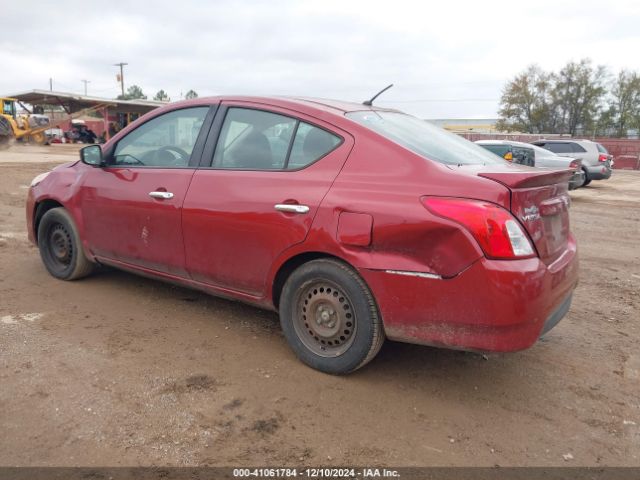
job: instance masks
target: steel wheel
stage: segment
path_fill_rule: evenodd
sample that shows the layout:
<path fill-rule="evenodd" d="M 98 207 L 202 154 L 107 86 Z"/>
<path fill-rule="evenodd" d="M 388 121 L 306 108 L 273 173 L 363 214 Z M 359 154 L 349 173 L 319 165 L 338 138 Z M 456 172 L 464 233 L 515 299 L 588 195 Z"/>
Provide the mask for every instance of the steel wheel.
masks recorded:
<path fill-rule="evenodd" d="M 300 266 L 291 273 L 284 284 L 279 304 L 280 310 L 280 319 L 284 335 L 292 349 L 303 362 L 315 369 L 332 374 L 346 374 L 358 369 L 375 357 L 384 340 L 384 331 L 376 303 L 368 287 L 355 269 L 336 259 L 323 258 L 310 261 Z"/>
<path fill-rule="evenodd" d="M 73 257 L 73 243 L 71 234 L 61 223 L 52 224 L 47 233 L 46 245 L 49 251 L 50 257 L 60 270 L 64 270 L 68 268 Z"/>
<path fill-rule="evenodd" d="M 55 277 L 65 280 L 73 280 L 87 275 L 93 271 L 95 265 L 88 260 L 83 251 L 81 241 L 72 218 L 64 208 L 53 208 L 45 213 L 39 223 L 37 234 L 38 245 L 43 262 L 48 271 Z"/>
<path fill-rule="evenodd" d="M 296 314 L 294 321 L 294 327 L 302 342 L 315 354 L 325 357 L 333 357 L 338 356 L 345 352 L 352 344 L 357 324 L 353 307 L 349 297 L 336 285 L 327 281 L 316 281 L 303 288 L 298 298 Z"/>

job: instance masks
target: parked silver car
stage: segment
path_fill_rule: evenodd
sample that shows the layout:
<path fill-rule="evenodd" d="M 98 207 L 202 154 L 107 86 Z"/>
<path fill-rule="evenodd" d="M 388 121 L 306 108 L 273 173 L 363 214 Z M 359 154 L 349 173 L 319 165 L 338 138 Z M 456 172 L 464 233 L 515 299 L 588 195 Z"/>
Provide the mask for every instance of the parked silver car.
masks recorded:
<path fill-rule="evenodd" d="M 478 140 L 475 143 L 510 162 L 530 166 L 535 166 L 535 156 L 532 145 L 527 143 L 504 140 Z"/>
<path fill-rule="evenodd" d="M 558 155 L 562 156 L 575 158 L 581 160 L 584 173 L 586 178 L 583 186 L 588 185 L 593 180 L 601 180 L 610 178 L 613 164 L 612 157 L 607 151 L 605 147 L 598 143 L 589 140 L 567 139 L 551 139 L 532 142 L 533 145 L 537 145 Z"/>
<path fill-rule="evenodd" d="M 536 167 L 549 168 L 570 168 L 574 170 L 574 174 L 569 181 L 569 189 L 572 190 L 583 186 L 585 179 L 585 175 L 582 169 L 580 160 L 569 157 L 559 156 L 550 151 L 534 145 L 510 140 L 479 140 L 474 142 L 498 155 L 504 157 L 503 152 L 510 151 L 529 150 L 533 156 L 531 165 Z"/>

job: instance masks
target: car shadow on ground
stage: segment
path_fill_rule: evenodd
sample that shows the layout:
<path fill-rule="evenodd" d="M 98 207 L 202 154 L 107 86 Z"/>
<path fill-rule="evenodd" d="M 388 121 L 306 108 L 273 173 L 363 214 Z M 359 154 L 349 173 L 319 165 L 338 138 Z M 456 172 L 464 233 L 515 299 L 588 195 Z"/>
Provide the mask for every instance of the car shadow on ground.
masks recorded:
<path fill-rule="evenodd" d="M 431 380 L 437 380 L 440 387 L 453 386 L 481 381 L 484 375 L 490 374 L 492 384 L 516 382 L 527 363 L 535 361 L 531 354 L 525 355 L 519 353 L 486 355 L 470 352 L 390 341 L 386 341 L 376 358 L 368 365 L 348 376 L 365 382 L 378 384 L 393 379 L 395 383 Z M 110 288 L 114 286 L 132 292 L 136 298 L 154 297 L 178 305 L 184 315 L 189 316 L 192 308 L 194 314 L 201 315 L 203 308 L 208 311 L 212 322 L 221 321 L 226 325 L 236 323 L 253 334 L 266 334 L 272 336 L 274 341 L 285 343 L 277 313 L 238 302 L 217 297 L 195 290 L 113 269 L 107 268 L 102 271 L 82 281 Z M 298 362 L 293 353 L 287 361 Z M 194 330 L 200 325 L 193 324 Z M 188 329 L 188 324 L 182 325 Z"/>

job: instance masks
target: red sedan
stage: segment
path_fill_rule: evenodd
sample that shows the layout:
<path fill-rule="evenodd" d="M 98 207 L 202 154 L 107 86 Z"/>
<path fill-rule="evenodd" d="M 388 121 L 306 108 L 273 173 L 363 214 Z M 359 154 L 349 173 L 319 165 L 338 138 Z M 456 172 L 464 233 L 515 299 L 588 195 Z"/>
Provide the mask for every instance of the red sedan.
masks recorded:
<path fill-rule="evenodd" d="M 279 311 L 282 327 L 292 349 L 303 362 L 322 371 L 342 375 L 369 363 L 386 339 L 476 351 L 514 351 L 529 347 L 567 313 L 578 276 L 577 246 L 569 228 L 568 170 L 540 170 L 508 163 L 472 143 L 399 111 L 327 100 L 290 98 L 227 97 L 190 100 L 156 109 L 129 126 L 103 146 L 92 145 L 81 150 L 81 161 L 66 164 L 35 178 L 28 193 L 27 216 L 30 240 L 38 245 L 46 269 L 58 279 L 73 280 L 87 275 L 99 264 L 109 265 Z"/>

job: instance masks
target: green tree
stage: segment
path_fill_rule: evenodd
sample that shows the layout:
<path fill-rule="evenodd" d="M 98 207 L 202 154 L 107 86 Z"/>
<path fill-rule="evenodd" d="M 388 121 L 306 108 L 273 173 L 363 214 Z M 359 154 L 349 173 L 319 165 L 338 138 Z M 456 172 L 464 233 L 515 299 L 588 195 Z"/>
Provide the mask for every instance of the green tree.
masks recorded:
<path fill-rule="evenodd" d="M 143 99 L 147 99 L 146 94 L 145 96 L 140 86 L 133 85 L 128 88 L 126 93 L 123 95 L 119 95 L 116 99 L 122 100 Z"/>
<path fill-rule="evenodd" d="M 604 66 L 592 67 L 590 59 L 583 59 L 579 62 L 570 62 L 558 72 L 551 94 L 554 111 L 555 133 L 567 133 L 573 136 L 577 133 L 579 126 L 584 130 L 592 130 L 597 122 L 598 115 L 602 106 L 602 101 L 606 92 L 605 83 L 608 72 Z"/>
<path fill-rule="evenodd" d="M 640 128 L 640 76 L 637 72 L 633 72 L 626 70 L 621 70 L 613 83 L 610 93 L 609 109 L 603 117 L 601 122 L 612 130 L 619 137 L 625 137 L 629 128 Z"/>
<path fill-rule="evenodd" d="M 509 131 L 517 130 L 529 133 L 568 133 L 574 136 L 580 128 L 584 131 L 593 131 L 609 113 L 602 111 L 606 88 L 605 84 L 608 73 L 604 66 L 593 67 L 589 59 L 584 59 L 578 62 L 570 62 L 557 73 L 544 71 L 536 65 L 532 65 L 509 82 L 504 88 L 500 103 L 498 128 Z"/>
<path fill-rule="evenodd" d="M 551 128 L 552 110 L 550 90 L 554 80 L 553 74 L 543 71 L 538 65 L 531 65 L 506 85 L 501 96 L 499 115 L 501 119 L 498 123 L 498 128 L 509 131 L 515 130 L 530 133 L 541 133 L 547 131 Z"/>
<path fill-rule="evenodd" d="M 169 102 L 170 98 L 166 92 L 162 89 L 157 92 L 153 98 L 153 100 L 160 101 Z"/>
<path fill-rule="evenodd" d="M 191 99 L 198 98 L 198 96 L 197 92 L 191 89 L 191 90 L 188 91 L 185 96 L 186 99 Z"/>

